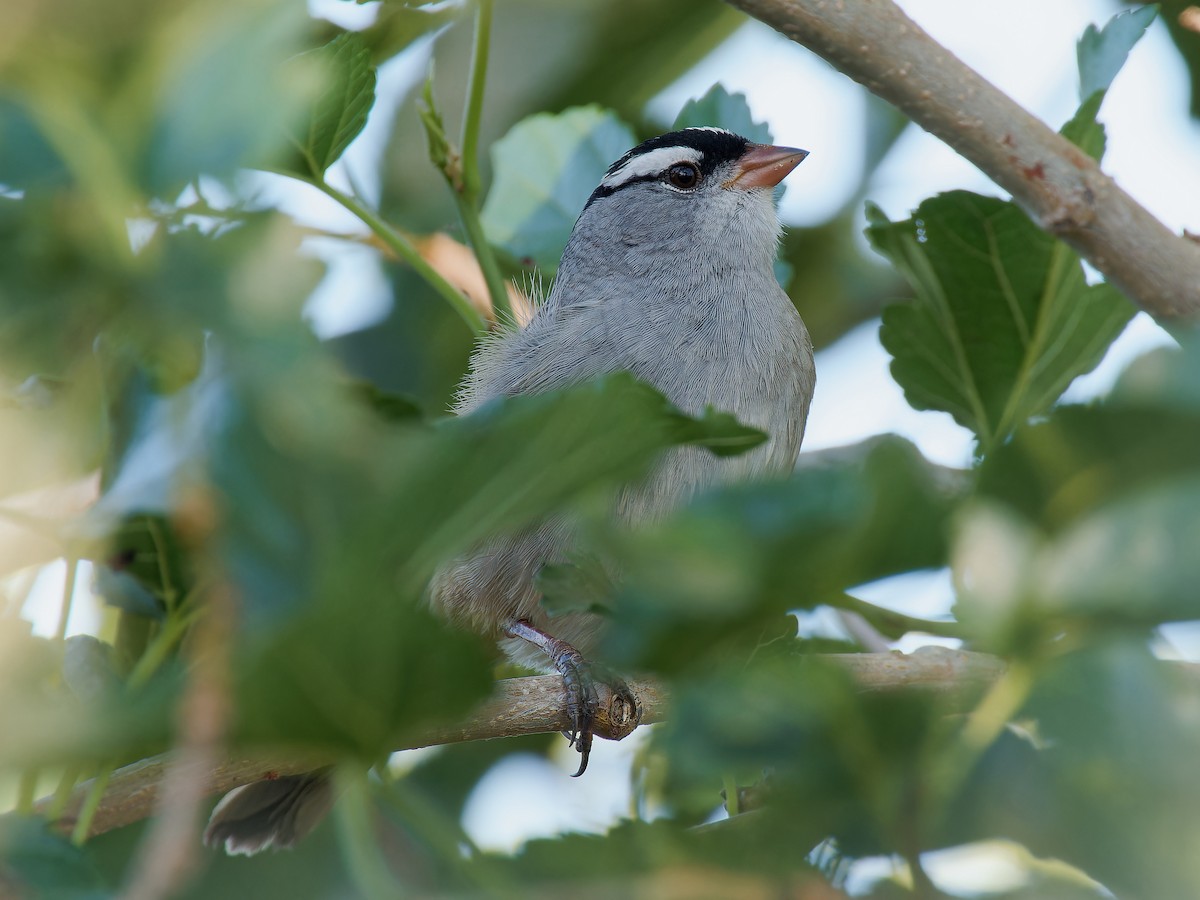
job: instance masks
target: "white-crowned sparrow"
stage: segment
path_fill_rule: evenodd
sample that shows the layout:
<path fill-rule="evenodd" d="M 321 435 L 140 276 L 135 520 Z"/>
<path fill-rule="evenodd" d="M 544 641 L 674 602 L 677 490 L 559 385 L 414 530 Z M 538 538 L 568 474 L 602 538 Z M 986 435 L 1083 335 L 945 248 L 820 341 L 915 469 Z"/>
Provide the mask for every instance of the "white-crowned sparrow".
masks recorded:
<path fill-rule="evenodd" d="M 792 468 L 799 450 L 815 380 L 812 347 L 803 322 L 774 276 L 773 266 L 780 229 L 771 191 L 807 154 L 804 150 L 755 144 L 721 128 L 690 128 L 653 138 L 632 149 L 612 165 L 587 202 L 570 236 L 551 292 L 524 329 L 505 331 L 481 344 L 461 393 L 457 413 L 466 414 L 493 397 L 549 391 L 604 373 L 625 369 L 656 387 L 681 410 L 698 415 L 711 405 L 765 431 L 770 439 L 749 453 L 725 459 L 691 446 L 665 452 L 648 478 L 622 491 L 615 514 L 632 524 L 657 518 L 708 485 Z M 572 722 L 572 740 L 581 753 L 580 775 L 586 766 L 595 704 L 593 675 L 585 655 L 595 649 L 604 621 L 584 611 L 547 619 L 534 581 L 544 564 L 565 560 L 574 545 L 573 525 L 566 517 L 555 517 L 517 534 L 494 538 L 442 568 L 429 591 L 433 609 L 452 621 L 496 638 L 513 660 L 564 674 Z M 214 812 L 204 839 L 231 852 L 254 852 L 267 846 L 288 846 L 305 833 L 332 801 L 320 774 L 249 785 L 228 796 Z M 619 679 L 604 679 L 637 710 L 637 700 Z"/>

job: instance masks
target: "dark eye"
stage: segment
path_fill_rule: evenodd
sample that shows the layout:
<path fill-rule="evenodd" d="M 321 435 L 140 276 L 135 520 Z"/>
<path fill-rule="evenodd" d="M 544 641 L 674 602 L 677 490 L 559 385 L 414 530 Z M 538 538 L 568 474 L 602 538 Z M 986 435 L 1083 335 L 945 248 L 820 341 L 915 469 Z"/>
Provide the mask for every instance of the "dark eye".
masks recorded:
<path fill-rule="evenodd" d="M 667 180 L 672 186 L 682 189 L 692 189 L 700 182 L 700 173 L 698 168 L 690 163 L 680 163 L 670 167 L 667 172 Z"/>

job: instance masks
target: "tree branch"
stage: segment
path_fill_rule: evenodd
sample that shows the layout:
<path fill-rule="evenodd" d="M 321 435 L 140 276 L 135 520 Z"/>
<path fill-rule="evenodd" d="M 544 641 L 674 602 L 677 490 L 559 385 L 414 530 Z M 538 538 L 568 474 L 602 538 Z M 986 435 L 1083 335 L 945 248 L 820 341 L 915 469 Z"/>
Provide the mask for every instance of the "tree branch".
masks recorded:
<path fill-rule="evenodd" d="M 397 750 L 445 744 L 561 731 L 569 729 L 561 678 L 551 675 L 501 680 L 492 696 L 466 718 L 451 726 L 433 728 L 400 741 Z M 821 659 L 845 668 L 864 691 L 925 690 L 947 693 L 991 684 L 1006 670 L 1003 661 L 989 655 L 927 646 L 910 654 L 892 653 L 824 655 Z M 140 821 L 154 814 L 171 764 L 171 754 L 161 754 L 124 767 L 113 772 L 101 803 L 92 820 L 89 837 Z M 333 756 L 289 754 L 229 758 L 220 762 L 209 775 L 203 791 L 210 795 L 224 793 L 243 784 L 311 771 L 334 762 Z M 654 680 L 640 679 L 629 683 L 643 704 L 642 725 L 664 720 L 669 700 L 663 687 Z M 598 685 L 600 700 L 596 734 L 618 741 L 633 731 L 628 725 L 614 725 L 609 708 L 614 698 L 604 685 Z M 92 785 L 86 781 L 75 788 L 55 826 L 69 831 Z M 38 812 L 45 814 L 53 798 L 45 798 L 37 804 Z"/>
<path fill-rule="evenodd" d="M 1010 193 L 1042 228 L 1066 242 L 1143 309 L 1161 321 L 1200 314 L 1200 244 L 1173 234 L 1104 174 L 1090 157 L 1011 100 L 929 36 L 889 0 L 727 0 L 734 5 L 818 54 L 952 147 Z"/>

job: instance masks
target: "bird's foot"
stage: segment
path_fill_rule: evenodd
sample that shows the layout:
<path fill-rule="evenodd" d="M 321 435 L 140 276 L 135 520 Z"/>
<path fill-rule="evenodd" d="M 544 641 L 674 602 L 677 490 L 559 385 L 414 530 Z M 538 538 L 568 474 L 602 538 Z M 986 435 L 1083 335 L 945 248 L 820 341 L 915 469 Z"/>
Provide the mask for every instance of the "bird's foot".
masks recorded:
<path fill-rule="evenodd" d="M 579 768 L 573 777 L 579 777 L 586 770 L 599 716 L 602 709 L 606 735 L 618 739 L 632 731 L 640 720 L 642 711 L 640 701 L 624 680 L 604 667 L 589 661 L 572 646 L 542 631 L 524 620 L 517 620 L 507 627 L 508 634 L 532 642 L 546 653 L 563 678 L 569 727 L 563 734 L 581 756 Z M 606 694 L 607 705 L 602 706 L 601 693 Z"/>

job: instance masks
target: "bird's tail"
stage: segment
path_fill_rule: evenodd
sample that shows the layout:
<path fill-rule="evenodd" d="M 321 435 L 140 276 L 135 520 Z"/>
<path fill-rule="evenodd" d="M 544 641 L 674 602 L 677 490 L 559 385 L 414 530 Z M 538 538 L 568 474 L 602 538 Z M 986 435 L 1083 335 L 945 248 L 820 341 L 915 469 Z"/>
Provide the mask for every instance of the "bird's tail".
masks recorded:
<path fill-rule="evenodd" d="M 230 791 L 214 808 L 203 836 L 205 844 L 211 847 L 223 847 L 229 855 L 252 855 L 268 848 L 289 848 L 312 831 L 333 806 L 334 796 L 330 768 L 300 775 L 283 776 L 242 786 Z"/>

